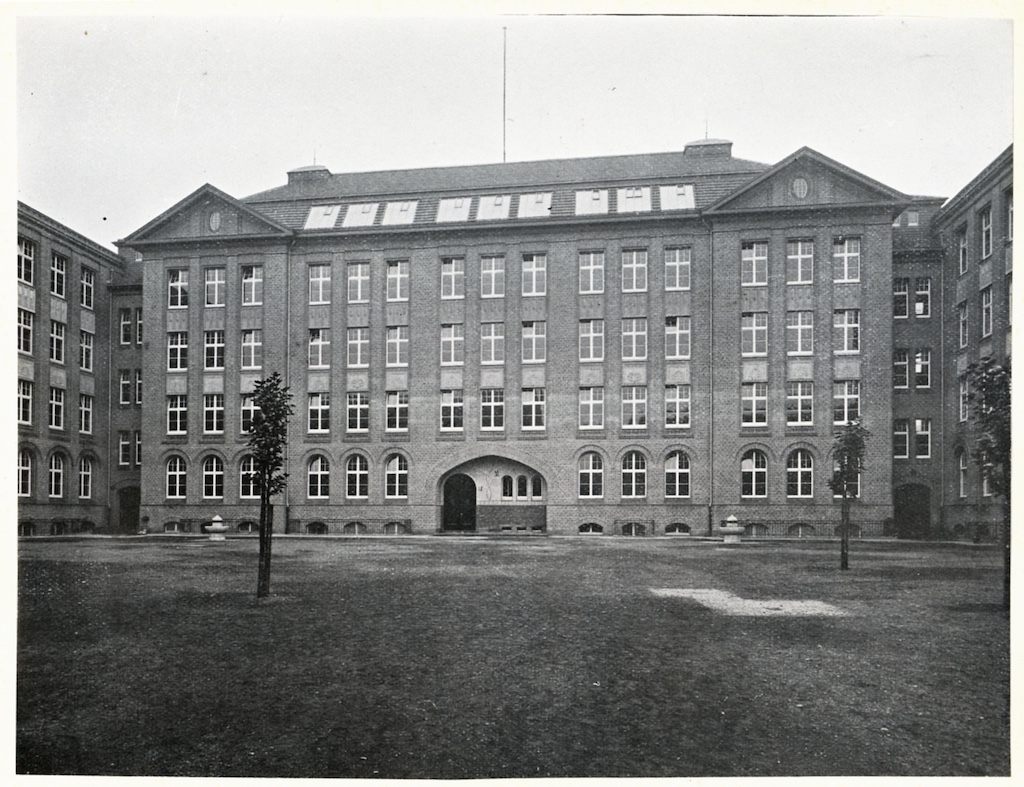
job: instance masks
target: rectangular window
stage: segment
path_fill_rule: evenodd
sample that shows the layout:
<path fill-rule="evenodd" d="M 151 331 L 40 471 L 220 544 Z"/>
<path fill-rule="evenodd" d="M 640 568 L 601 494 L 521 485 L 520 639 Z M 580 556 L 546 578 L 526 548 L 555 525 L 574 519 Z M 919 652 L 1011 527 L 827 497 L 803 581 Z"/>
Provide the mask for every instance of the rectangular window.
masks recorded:
<path fill-rule="evenodd" d="M 313 433 L 328 433 L 330 430 L 330 395 L 326 392 L 309 393 L 308 406 L 308 432 Z"/>
<path fill-rule="evenodd" d="M 917 318 L 926 318 L 930 317 L 931 311 L 931 278 L 927 277 L 918 277 L 915 283 L 915 296 L 914 313 Z"/>
<path fill-rule="evenodd" d="M 846 380 L 844 381 L 835 381 L 833 387 L 833 425 L 845 425 L 859 420 L 860 414 L 860 380 Z"/>
<path fill-rule="evenodd" d="M 330 365 L 330 329 L 326 328 L 311 328 L 309 332 L 308 357 L 308 364 L 309 368 L 328 368 Z"/>
<path fill-rule="evenodd" d="M 121 466 L 130 466 L 131 462 L 131 436 L 129 432 L 121 430 L 118 434 L 118 464 Z"/>
<path fill-rule="evenodd" d="M 49 427 L 53 429 L 64 430 L 64 418 L 65 390 L 57 387 L 50 387 L 49 412 Z"/>
<path fill-rule="evenodd" d="M 838 354 L 845 353 L 856 353 L 860 351 L 860 311 L 855 309 L 842 309 L 834 311 L 834 352 Z"/>
<path fill-rule="evenodd" d="M 204 332 L 204 369 L 211 370 L 221 370 L 224 368 L 225 356 L 225 332 L 222 330 L 210 330 Z"/>
<path fill-rule="evenodd" d="M 441 260 L 441 299 L 461 299 L 465 297 L 465 264 L 463 258 L 446 258 Z"/>
<path fill-rule="evenodd" d="M 586 190 L 578 190 L 575 194 L 575 215 L 603 214 L 608 212 L 608 191 L 605 189 L 588 189 Z"/>
<path fill-rule="evenodd" d="M 123 405 L 128 405 L 132 404 L 132 382 L 130 370 L 120 370 L 119 375 L 119 403 Z"/>
<path fill-rule="evenodd" d="M 167 395 L 167 435 L 187 434 L 187 396 L 180 394 Z"/>
<path fill-rule="evenodd" d="M 691 249 L 687 247 L 665 249 L 664 253 L 665 271 L 665 291 L 676 291 L 689 290 L 691 286 Z"/>
<path fill-rule="evenodd" d="M 578 257 L 579 271 L 579 294 L 585 294 L 604 293 L 604 252 L 597 252 L 581 252 Z"/>
<path fill-rule="evenodd" d="M 742 242 L 741 247 L 741 285 L 746 286 L 758 286 L 767 285 L 768 247 L 766 242 Z"/>
<path fill-rule="evenodd" d="M 522 265 L 522 296 L 542 296 L 546 294 L 546 254 L 524 254 Z"/>
<path fill-rule="evenodd" d="M 481 331 L 481 363 L 491 365 L 504 364 L 504 323 L 496 322 L 494 323 L 482 323 L 480 327 Z"/>
<path fill-rule="evenodd" d="M 787 284 L 809 284 L 813 282 L 813 268 L 814 244 L 812 240 L 794 240 L 787 242 L 787 257 L 786 266 Z"/>
<path fill-rule="evenodd" d="M 82 267 L 80 274 L 80 303 L 83 308 L 90 309 L 94 309 L 95 279 L 95 272 L 88 268 Z"/>
<path fill-rule="evenodd" d="M 960 422 L 966 422 L 969 416 L 970 396 L 970 392 L 968 380 L 965 376 L 958 379 L 958 413 Z"/>
<path fill-rule="evenodd" d="M 219 393 L 204 394 L 204 426 L 203 430 L 205 434 L 222 434 L 224 431 L 225 420 L 224 405 L 224 395 Z"/>
<path fill-rule="evenodd" d="M 440 360 L 442 365 L 462 365 L 464 361 L 464 326 L 460 324 L 442 324 L 441 329 L 440 346 Z"/>
<path fill-rule="evenodd" d="M 893 281 L 893 316 L 897 319 L 903 319 L 909 316 L 909 278 L 895 278 Z"/>
<path fill-rule="evenodd" d="M 407 391 L 387 391 L 386 396 L 386 419 L 385 430 L 391 432 L 408 432 L 409 418 L 409 395 Z"/>
<path fill-rule="evenodd" d="M 522 430 L 541 430 L 545 428 L 545 388 L 529 388 L 522 390 Z"/>
<path fill-rule="evenodd" d="M 33 389 L 34 385 L 32 381 L 22 380 L 18 380 L 18 400 L 17 404 L 18 414 L 18 423 L 25 424 L 31 424 L 33 412 Z"/>
<path fill-rule="evenodd" d="M 66 298 L 66 281 L 68 262 L 67 258 L 55 252 L 51 256 L 51 265 L 50 288 L 51 293 L 56 296 L 62 298 Z"/>
<path fill-rule="evenodd" d="M 462 431 L 463 427 L 464 409 L 463 390 L 441 390 L 440 395 L 440 430 L 445 431 Z"/>
<path fill-rule="evenodd" d="M 599 319 L 581 320 L 579 324 L 579 361 L 584 362 L 604 361 L 604 321 Z"/>
<path fill-rule="evenodd" d="M 33 342 L 34 314 L 28 310 L 22 309 L 18 309 L 18 333 L 17 337 L 18 351 L 24 353 L 31 354 L 33 351 Z"/>
<path fill-rule="evenodd" d="M 767 383 L 743 383 L 741 390 L 741 426 L 762 426 L 767 424 Z"/>
<path fill-rule="evenodd" d="M 667 360 L 686 359 L 691 357 L 691 320 L 689 316 L 666 317 L 665 338 L 665 356 Z"/>
<path fill-rule="evenodd" d="M 368 302 L 369 298 L 369 264 L 365 262 L 357 262 L 347 264 L 347 287 L 348 291 L 347 296 L 348 303 L 361 303 Z"/>
<path fill-rule="evenodd" d="M 241 267 L 242 283 L 242 305 L 260 305 L 263 301 L 263 265 L 246 265 Z"/>
<path fill-rule="evenodd" d="M 240 399 L 240 433 L 247 434 L 250 432 L 255 416 L 259 409 L 256 405 L 252 394 L 241 394 Z"/>
<path fill-rule="evenodd" d="M 624 250 L 622 254 L 622 292 L 647 292 L 647 250 Z"/>
<path fill-rule="evenodd" d="M 909 458 L 909 421 L 906 419 L 894 419 L 893 424 L 893 457 L 898 459 L 903 458 Z"/>
<path fill-rule="evenodd" d="M 787 383 L 786 416 L 788 425 L 795 426 L 808 426 L 813 424 L 813 383 L 809 381 L 792 381 Z"/>
<path fill-rule="evenodd" d="M 969 338 L 968 323 L 968 306 L 967 302 L 963 302 L 957 305 L 958 323 L 958 329 L 959 347 L 963 348 L 967 347 Z"/>
<path fill-rule="evenodd" d="M 183 269 L 173 269 L 168 271 L 168 308 L 186 308 L 188 305 L 188 271 Z"/>
<path fill-rule="evenodd" d="M 552 192 L 542 193 L 524 194 L 520 195 L 517 218 L 543 217 L 549 217 L 550 213 Z"/>
<path fill-rule="evenodd" d="M 647 356 L 647 318 L 624 318 L 622 322 L 622 360 L 644 360 Z"/>
<path fill-rule="evenodd" d="M 408 301 L 410 294 L 410 277 L 409 260 L 391 260 L 387 262 L 386 295 L 387 300 L 391 302 L 401 302 Z"/>
<path fill-rule="evenodd" d="M 833 277 L 835 282 L 860 282 L 861 256 L 861 244 L 859 238 L 850 238 L 840 237 L 833 240 Z"/>
<path fill-rule="evenodd" d="M 51 320 L 50 327 L 50 343 L 49 347 L 50 351 L 49 357 L 52 362 L 64 364 L 65 360 L 65 326 L 62 322 Z"/>
<path fill-rule="evenodd" d="M 580 429 L 602 429 L 604 425 L 604 387 L 584 387 L 579 389 L 579 408 L 578 425 Z"/>
<path fill-rule="evenodd" d="M 522 363 L 537 363 L 546 361 L 546 322 L 540 321 L 531 321 L 522 323 Z"/>
<path fill-rule="evenodd" d="M 959 273 L 961 275 L 967 272 L 969 259 L 969 247 L 967 229 L 965 225 L 956 231 L 956 242 L 958 251 Z"/>
<path fill-rule="evenodd" d="M 134 372 L 135 404 L 142 405 L 142 369 L 135 369 Z"/>
<path fill-rule="evenodd" d="M 893 353 L 893 385 L 894 389 L 905 389 L 909 388 L 909 352 L 905 349 L 896 349 Z"/>
<path fill-rule="evenodd" d="M 691 385 L 667 385 L 665 391 L 665 426 L 669 428 L 689 428 L 691 424 Z"/>
<path fill-rule="evenodd" d="M 18 237 L 17 271 L 18 279 L 27 284 L 32 285 L 34 281 L 34 262 L 36 254 L 36 244 L 28 239 Z"/>
<path fill-rule="evenodd" d="M 167 366 L 168 370 L 186 370 L 188 367 L 188 332 L 180 331 L 178 332 L 169 332 L 167 335 Z"/>
<path fill-rule="evenodd" d="M 369 429 L 369 395 L 364 392 L 347 392 L 347 433 L 366 433 Z"/>
<path fill-rule="evenodd" d="M 208 307 L 222 307 L 225 305 L 226 285 L 226 272 L 224 267 L 215 267 L 213 268 L 206 268 L 204 272 L 205 284 L 205 305 Z"/>
<path fill-rule="evenodd" d="M 133 434 L 134 444 L 134 459 L 136 466 L 142 466 L 142 444 L 141 431 L 137 430 Z"/>
<path fill-rule="evenodd" d="M 918 349 L 915 354 L 914 383 L 916 388 L 929 388 L 931 383 L 931 353 L 930 349 Z"/>
<path fill-rule="evenodd" d="M 262 329 L 243 329 L 241 332 L 241 369 L 258 369 L 262 368 L 263 354 Z"/>
<path fill-rule="evenodd" d="M 919 211 L 911 210 L 907 212 L 908 222 L 907 227 L 914 227 L 919 225 Z"/>
<path fill-rule="evenodd" d="M 983 338 L 991 335 L 993 330 L 993 295 L 991 286 L 981 289 L 981 334 Z"/>
<path fill-rule="evenodd" d="M 480 263 L 481 269 L 481 298 L 502 298 L 505 294 L 505 259 L 501 256 L 483 256 Z"/>
<path fill-rule="evenodd" d="M 638 212 L 646 212 L 651 210 L 651 196 L 650 187 L 627 187 L 617 189 L 617 213 Z"/>
<path fill-rule="evenodd" d="M 386 332 L 386 366 L 391 367 L 406 367 L 409 363 L 409 326 L 388 326 Z"/>
<path fill-rule="evenodd" d="M 504 389 L 481 389 L 480 395 L 481 409 L 480 415 L 481 419 L 480 424 L 482 430 L 499 431 L 504 429 Z"/>
<path fill-rule="evenodd" d="M 119 309 L 119 332 L 121 345 L 130 345 L 132 342 L 132 309 Z"/>
<path fill-rule="evenodd" d="M 137 345 L 141 345 L 143 340 L 143 308 L 136 308 L 135 311 L 136 335 L 135 339 Z"/>
<path fill-rule="evenodd" d="M 921 459 L 930 458 L 931 454 L 931 419 L 919 418 L 914 421 L 915 432 L 914 439 L 914 445 L 915 457 Z"/>
<path fill-rule="evenodd" d="M 741 355 L 746 356 L 762 356 L 767 354 L 768 331 L 767 326 L 767 312 L 750 312 L 741 314 Z"/>
<path fill-rule="evenodd" d="M 647 386 L 623 386 L 621 403 L 622 407 L 621 425 L 623 429 L 644 429 L 647 425 Z"/>
<path fill-rule="evenodd" d="M 309 295 L 309 301 L 310 305 L 319 304 L 329 304 L 331 300 L 331 266 L 327 264 L 311 264 L 308 269 Z M 390 266 L 389 262 L 389 278 L 390 276 Z"/>
<path fill-rule="evenodd" d="M 364 368 L 369 366 L 369 329 L 365 327 L 347 328 L 347 368 Z"/>
<path fill-rule="evenodd" d="M 981 259 L 985 259 L 991 255 L 993 247 L 993 237 L 992 214 L 990 207 L 986 207 L 979 214 L 981 251 Z"/>
<path fill-rule="evenodd" d="M 786 333 L 787 355 L 813 355 L 813 341 L 814 311 L 789 311 L 787 315 L 787 329 Z"/>

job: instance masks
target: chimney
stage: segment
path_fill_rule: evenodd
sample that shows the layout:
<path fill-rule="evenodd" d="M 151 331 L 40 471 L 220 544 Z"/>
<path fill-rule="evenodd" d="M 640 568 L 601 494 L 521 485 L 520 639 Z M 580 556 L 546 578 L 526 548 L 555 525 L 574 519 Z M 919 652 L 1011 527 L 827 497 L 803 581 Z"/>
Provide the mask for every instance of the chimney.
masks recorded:
<path fill-rule="evenodd" d="M 332 174 L 324 165 L 311 165 L 295 169 L 288 172 L 288 184 L 308 184 L 328 180 Z"/>

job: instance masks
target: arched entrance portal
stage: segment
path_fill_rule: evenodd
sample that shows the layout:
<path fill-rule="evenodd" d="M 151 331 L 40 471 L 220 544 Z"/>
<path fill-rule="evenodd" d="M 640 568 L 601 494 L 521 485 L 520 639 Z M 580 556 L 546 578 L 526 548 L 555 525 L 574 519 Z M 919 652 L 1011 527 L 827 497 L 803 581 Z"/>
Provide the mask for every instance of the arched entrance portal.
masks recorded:
<path fill-rule="evenodd" d="M 926 538 L 930 533 L 931 526 L 930 517 L 930 487 L 920 484 L 906 484 L 897 488 L 894 493 L 894 522 L 897 536 L 901 538 Z"/>
<path fill-rule="evenodd" d="M 446 531 L 455 531 L 459 532 L 474 531 L 476 527 L 476 485 L 473 479 L 464 474 L 455 474 L 444 483 L 443 491 L 444 499 L 442 529 Z"/>

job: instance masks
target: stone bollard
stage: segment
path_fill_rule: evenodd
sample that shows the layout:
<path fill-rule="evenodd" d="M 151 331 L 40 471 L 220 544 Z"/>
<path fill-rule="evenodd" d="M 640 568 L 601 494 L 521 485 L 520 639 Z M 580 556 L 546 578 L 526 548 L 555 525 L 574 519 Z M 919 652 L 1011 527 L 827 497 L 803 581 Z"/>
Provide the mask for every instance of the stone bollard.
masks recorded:
<path fill-rule="evenodd" d="M 210 535 L 209 541 L 226 541 L 225 534 L 228 528 L 223 522 L 221 515 L 215 515 L 212 519 L 211 524 L 207 526 L 207 531 Z"/>
<path fill-rule="evenodd" d="M 741 537 L 744 531 L 744 527 L 738 523 L 736 515 L 730 515 L 721 523 L 720 530 L 724 538 L 724 543 L 729 544 L 737 544 L 741 542 Z"/>

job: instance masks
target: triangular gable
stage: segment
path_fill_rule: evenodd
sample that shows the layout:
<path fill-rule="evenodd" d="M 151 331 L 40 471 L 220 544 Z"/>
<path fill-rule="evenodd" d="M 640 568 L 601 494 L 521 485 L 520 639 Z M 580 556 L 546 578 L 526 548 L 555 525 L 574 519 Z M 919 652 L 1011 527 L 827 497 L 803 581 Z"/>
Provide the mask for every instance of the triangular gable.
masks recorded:
<path fill-rule="evenodd" d="M 133 247 L 179 241 L 218 241 L 243 237 L 247 239 L 260 238 L 270 239 L 291 237 L 294 233 L 291 229 L 271 219 L 213 186 L 206 184 L 123 240 L 119 244 Z"/>
<path fill-rule="evenodd" d="M 805 147 L 785 159 L 706 209 L 705 214 L 743 213 L 770 210 L 804 209 L 841 206 L 846 207 L 864 206 L 897 207 L 909 202 L 909 197 L 833 160 Z"/>

